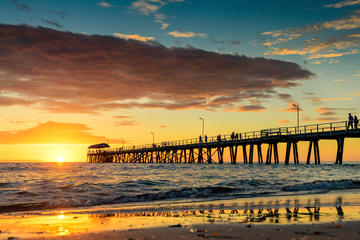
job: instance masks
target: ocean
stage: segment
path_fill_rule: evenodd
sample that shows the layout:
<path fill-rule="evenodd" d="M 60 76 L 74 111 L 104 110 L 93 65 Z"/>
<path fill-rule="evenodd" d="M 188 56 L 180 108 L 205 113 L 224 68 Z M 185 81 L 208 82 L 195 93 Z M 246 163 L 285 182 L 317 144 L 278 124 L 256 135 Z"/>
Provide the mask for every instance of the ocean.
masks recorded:
<path fill-rule="evenodd" d="M 92 207 L 104 207 L 112 205 L 129 206 L 157 203 L 190 203 L 206 201 L 236 199 L 256 197 L 279 196 L 288 196 L 331 193 L 360 193 L 360 163 L 348 163 L 341 165 L 328 164 L 314 165 L 271 165 L 215 164 L 211 165 L 201 164 L 99 164 L 83 163 L 0 163 L 0 213 L 8 213 L 22 211 L 26 211 Z"/>

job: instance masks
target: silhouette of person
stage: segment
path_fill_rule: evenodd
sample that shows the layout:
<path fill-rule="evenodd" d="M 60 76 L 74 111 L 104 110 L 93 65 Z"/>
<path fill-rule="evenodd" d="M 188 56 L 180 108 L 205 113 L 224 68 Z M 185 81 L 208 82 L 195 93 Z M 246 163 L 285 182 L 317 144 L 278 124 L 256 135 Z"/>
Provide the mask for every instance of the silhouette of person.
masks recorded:
<path fill-rule="evenodd" d="M 202 138 L 200 134 L 199 138 L 199 142 L 202 142 Z"/>
<path fill-rule="evenodd" d="M 353 115 L 352 117 L 351 113 L 349 113 L 348 128 L 349 129 L 351 125 L 351 129 L 353 129 Z"/>
<path fill-rule="evenodd" d="M 207 142 L 207 135 L 205 135 L 205 142 Z"/>
<path fill-rule="evenodd" d="M 354 128 L 357 129 L 358 127 L 359 120 L 358 119 L 356 115 L 354 117 Z"/>

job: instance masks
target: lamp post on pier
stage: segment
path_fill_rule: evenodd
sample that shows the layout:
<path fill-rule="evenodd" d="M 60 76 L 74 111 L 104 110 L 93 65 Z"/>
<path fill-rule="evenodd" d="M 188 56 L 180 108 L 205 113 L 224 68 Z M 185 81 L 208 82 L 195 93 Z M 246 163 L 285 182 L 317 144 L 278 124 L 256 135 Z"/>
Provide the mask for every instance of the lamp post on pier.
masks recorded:
<path fill-rule="evenodd" d="M 153 141 L 153 147 L 154 145 L 154 132 L 150 132 L 151 135 L 152 133 Z"/>
<path fill-rule="evenodd" d="M 297 132 L 299 132 L 299 104 L 292 104 L 295 108 L 296 106 L 297 114 Z"/>
<path fill-rule="evenodd" d="M 204 118 L 200 117 L 199 118 L 201 121 L 202 119 L 202 138 L 204 138 Z"/>

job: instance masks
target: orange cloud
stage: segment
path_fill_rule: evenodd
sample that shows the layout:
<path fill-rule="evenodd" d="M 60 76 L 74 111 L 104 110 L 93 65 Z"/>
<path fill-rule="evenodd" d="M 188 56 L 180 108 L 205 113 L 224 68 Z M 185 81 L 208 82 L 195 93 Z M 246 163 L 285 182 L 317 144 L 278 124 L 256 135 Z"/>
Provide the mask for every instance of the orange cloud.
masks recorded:
<path fill-rule="evenodd" d="M 26 129 L 15 131 L 6 131 L 0 132 L 0 144 L 89 144 L 102 142 L 106 142 L 107 138 L 101 136 L 97 136 L 93 135 L 88 131 L 92 130 L 84 124 L 74 123 L 64 123 L 48 121 L 44 123 L 40 123 L 34 127 Z M 117 139 L 110 139 L 114 143 L 122 143 L 122 141 Z"/>
<path fill-rule="evenodd" d="M 147 37 L 141 36 L 137 34 L 128 34 L 114 33 L 114 37 L 115 36 L 125 39 L 131 39 L 141 41 L 148 42 L 146 41 L 154 40 L 154 38 L 152 37 Z"/>
<path fill-rule="evenodd" d="M 360 5 L 360 0 L 344 0 L 346 1 L 342 1 L 337 3 L 332 4 L 328 4 L 324 5 L 324 7 L 331 8 L 341 8 L 347 6 Z"/>
<path fill-rule="evenodd" d="M 279 123 L 282 124 L 293 123 L 293 121 L 285 120 L 279 120 Z"/>
<path fill-rule="evenodd" d="M 136 126 L 140 124 L 134 120 L 122 120 L 124 121 L 119 121 L 115 122 L 115 125 L 119 127 L 124 126 Z"/>
<path fill-rule="evenodd" d="M 206 38 L 207 36 L 207 35 L 203 33 L 187 32 L 180 32 L 176 30 L 176 31 L 169 32 L 168 35 L 170 35 L 174 37 L 181 38 L 186 38 L 197 37 L 201 37 Z"/>

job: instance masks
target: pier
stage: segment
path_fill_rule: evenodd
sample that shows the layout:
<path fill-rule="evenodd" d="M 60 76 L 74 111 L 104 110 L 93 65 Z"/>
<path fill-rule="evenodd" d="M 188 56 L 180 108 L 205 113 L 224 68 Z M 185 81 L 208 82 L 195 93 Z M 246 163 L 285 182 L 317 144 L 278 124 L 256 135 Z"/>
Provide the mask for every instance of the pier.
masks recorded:
<path fill-rule="evenodd" d="M 344 142 L 345 138 L 360 138 L 360 129 L 349 129 L 346 121 L 317 124 L 295 127 L 285 127 L 266 129 L 251 132 L 239 133 L 209 137 L 202 139 L 197 138 L 143 145 L 121 148 L 89 149 L 87 155 L 87 162 L 94 163 L 184 163 L 192 164 L 195 163 L 203 164 L 202 163 L 212 164 L 213 163 L 224 164 L 224 150 L 228 148 L 230 155 L 230 163 L 235 164 L 242 161 L 245 164 L 254 164 L 254 154 L 257 154 L 258 164 L 279 164 L 279 160 L 278 143 L 286 143 L 286 149 L 284 159 L 285 164 L 290 164 L 290 156 L 292 153 L 293 159 L 293 164 L 299 164 L 298 142 L 308 142 L 308 149 L 307 153 L 306 164 L 321 164 L 319 145 L 319 140 L 333 140 L 337 142 L 337 152 L 335 157 L 335 164 L 343 164 Z M 266 156 L 263 156 L 262 147 L 266 147 Z M 242 150 L 242 154 L 238 152 Z"/>

